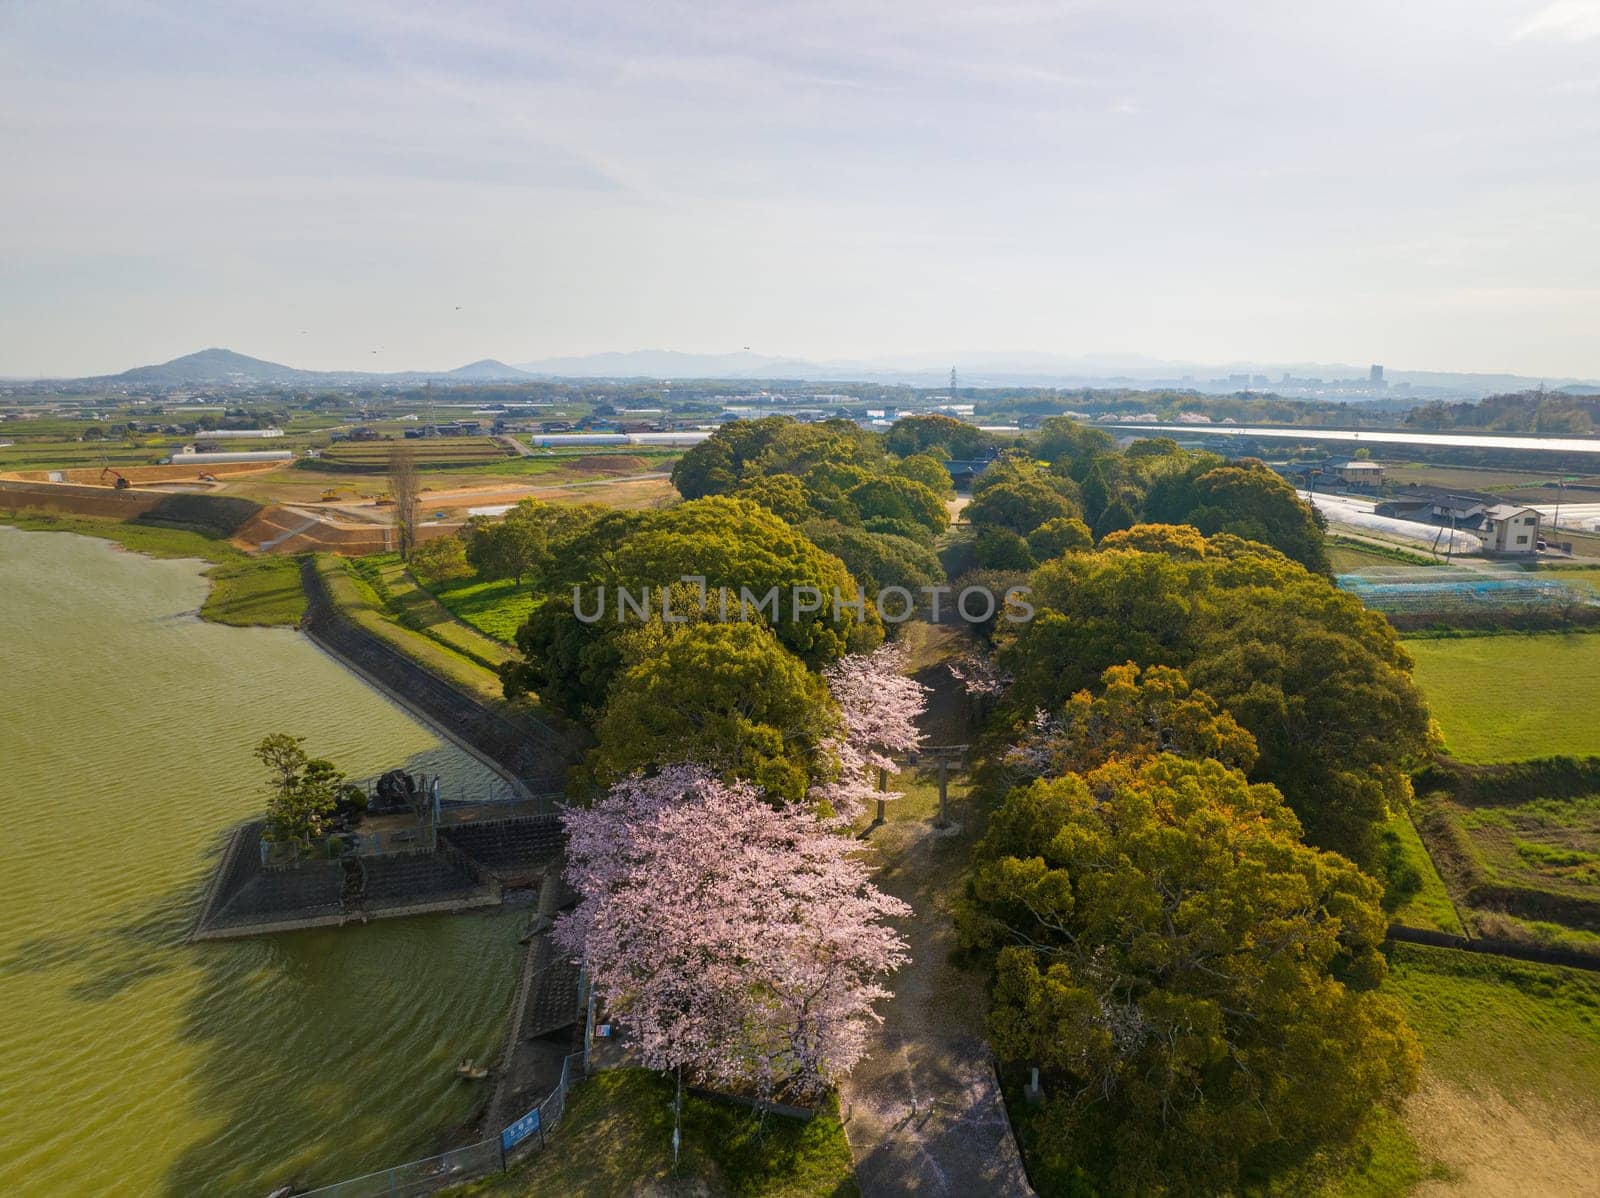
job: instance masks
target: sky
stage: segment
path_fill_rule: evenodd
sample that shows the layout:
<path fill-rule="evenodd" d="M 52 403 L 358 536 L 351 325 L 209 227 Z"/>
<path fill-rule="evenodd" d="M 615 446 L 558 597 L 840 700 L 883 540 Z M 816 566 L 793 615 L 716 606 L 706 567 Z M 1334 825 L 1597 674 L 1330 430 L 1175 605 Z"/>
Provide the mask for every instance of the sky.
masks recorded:
<path fill-rule="evenodd" d="M 1600 0 L 1268 0 L 675 2 L 490 3 L 0 0 L 0 375 L 106 373 L 216 345 L 305 368 L 395 370 L 647 348 L 859 359 L 953 360 L 965 353 L 1136 354 L 1201 362 L 1384 362 L 1392 369 L 1480 370 L 1600 379 Z"/>

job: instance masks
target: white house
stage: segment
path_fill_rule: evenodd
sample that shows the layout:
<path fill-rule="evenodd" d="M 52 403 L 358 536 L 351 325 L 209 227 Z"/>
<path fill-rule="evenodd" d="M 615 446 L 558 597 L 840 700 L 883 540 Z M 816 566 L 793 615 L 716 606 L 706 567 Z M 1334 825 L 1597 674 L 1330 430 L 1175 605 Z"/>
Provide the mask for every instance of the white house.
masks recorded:
<path fill-rule="evenodd" d="M 1540 515 L 1534 508 L 1510 504 L 1499 504 L 1484 508 L 1481 535 L 1486 553 L 1498 555 L 1532 555 L 1538 550 Z"/>

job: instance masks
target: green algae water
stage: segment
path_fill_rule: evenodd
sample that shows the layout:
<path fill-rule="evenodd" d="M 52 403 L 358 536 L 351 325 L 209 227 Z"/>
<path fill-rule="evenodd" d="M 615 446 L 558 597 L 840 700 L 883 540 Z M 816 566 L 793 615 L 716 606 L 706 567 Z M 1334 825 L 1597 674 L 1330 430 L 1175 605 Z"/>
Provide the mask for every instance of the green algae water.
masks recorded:
<path fill-rule="evenodd" d="M 457 1060 L 495 1051 L 515 986 L 519 921 L 510 913 L 415 918 L 225 943 L 184 944 L 227 830 L 262 807 L 262 772 L 250 749 L 267 732 L 289 731 L 357 777 L 398 765 L 444 774 L 447 789 L 486 787 L 489 773 L 289 630 L 223 628 L 195 618 L 207 588 L 196 563 L 151 560 L 87 537 L 0 529 L 0 1195 L 265 1195 L 282 1183 L 324 1184 L 424 1155 L 473 1112 L 484 1093 L 452 1075 Z"/>

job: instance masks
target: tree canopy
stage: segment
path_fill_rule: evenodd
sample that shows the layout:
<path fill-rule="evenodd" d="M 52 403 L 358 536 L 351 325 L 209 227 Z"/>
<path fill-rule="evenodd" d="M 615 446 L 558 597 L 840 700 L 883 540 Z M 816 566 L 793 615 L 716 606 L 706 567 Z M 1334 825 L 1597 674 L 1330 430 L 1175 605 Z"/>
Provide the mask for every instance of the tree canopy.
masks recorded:
<path fill-rule="evenodd" d="M 725 594 L 730 612 L 771 627 L 780 643 L 814 670 L 855 648 L 870 648 L 882 638 L 882 624 L 870 602 L 859 612 L 850 607 L 858 598 L 858 585 L 838 558 L 819 549 L 799 531 L 757 503 L 714 496 L 643 514 L 615 514 L 597 522 L 571 545 L 545 578 L 546 594 L 516 638 L 525 661 L 507 672 L 508 693 L 534 690 L 542 699 L 573 715 L 592 714 L 603 705 L 612 676 L 622 659 L 616 637 L 641 618 L 619 598 L 624 591 L 637 606 L 645 598 L 659 613 L 663 589 L 675 587 L 685 576 L 705 579 L 707 605 L 719 611 Z M 599 616 L 580 620 L 577 607 Z M 742 593 L 751 596 L 746 610 L 739 605 Z M 835 591 L 842 603 L 835 611 Z"/>
<path fill-rule="evenodd" d="M 655 620 L 631 631 L 623 640 L 624 663 L 611 685 L 596 731 L 598 744 L 591 764 L 596 780 L 607 784 L 634 772 L 690 760 L 699 761 L 724 780 L 746 779 L 773 795 L 796 801 L 804 796 L 819 765 L 818 750 L 837 722 L 824 682 L 781 644 L 764 624 L 705 622 L 671 626 Z"/>
<path fill-rule="evenodd" d="M 1375 1106 L 1394 1106 L 1416 1083 L 1421 1052 L 1394 1002 L 1375 991 L 1385 972 L 1380 886 L 1345 859 L 1301 844 L 1298 822 L 1272 786 L 1256 784 L 1218 762 L 1163 755 L 1137 763 L 1112 761 L 1087 774 L 1041 780 L 1011 792 L 990 822 L 959 918 L 966 943 L 996 956 L 991 1039 L 1003 1061 L 1040 1068 L 1046 1098 L 1034 1125 L 1040 1154 L 1053 1176 L 1083 1178 L 1107 1195 L 1228 1192 L 1262 1167 L 1350 1137 Z"/>
<path fill-rule="evenodd" d="M 1018 627 L 1002 651 L 1002 664 L 1016 679 L 1012 700 L 1021 713 L 1057 710 L 1073 692 L 1092 686 L 1106 667 L 1127 662 L 1178 667 L 1254 735 L 1262 751 L 1252 775 L 1279 785 L 1316 843 L 1370 863 L 1376 850 L 1375 828 L 1389 813 L 1410 803 L 1405 766 L 1429 748 L 1429 721 L 1423 699 L 1409 676 L 1410 661 L 1388 622 L 1330 583 L 1264 546 L 1226 535 L 1202 539 L 1183 530 L 1135 529 L 1116 536 L 1154 551 L 1118 547 L 1065 555 L 1042 566 L 1031 576 L 1036 619 Z"/>

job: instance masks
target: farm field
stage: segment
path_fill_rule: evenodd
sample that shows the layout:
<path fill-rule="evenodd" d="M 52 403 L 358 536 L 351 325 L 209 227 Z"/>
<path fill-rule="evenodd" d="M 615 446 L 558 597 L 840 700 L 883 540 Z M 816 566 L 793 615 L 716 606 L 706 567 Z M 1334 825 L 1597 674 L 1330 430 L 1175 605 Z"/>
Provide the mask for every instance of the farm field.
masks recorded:
<path fill-rule="evenodd" d="M 1560 478 L 1573 476 L 1550 472 L 1519 471 L 1500 468 L 1481 468 L 1413 463 L 1385 463 L 1387 481 L 1403 485 L 1413 483 L 1420 485 L 1478 491 L 1510 492 L 1537 489 Z M 1590 477 L 1579 481 L 1594 482 L 1596 478 Z"/>
<path fill-rule="evenodd" d="M 1593 1193 L 1593 1179 L 1600 1174 L 1600 975 L 1450 950 L 1394 943 L 1389 949 L 1391 970 L 1383 988 L 1402 1004 L 1425 1049 L 1422 1085 L 1406 1107 L 1406 1124 L 1420 1151 L 1426 1177 L 1412 1193 L 1421 1198 L 1462 1194 L 1580 1195 Z"/>
<path fill-rule="evenodd" d="M 1600 753 L 1600 724 L 1593 715 L 1600 706 L 1600 635 L 1546 633 L 1530 635 L 1519 634 L 1410 641 L 1406 645 L 1415 662 L 1415 674 L 1441 727 L 1449 753 L 1463 762 L 1519 761 L 1558 755 L 1583 756 Z"/>
<path fill-rule="evenodd" d="M 1410 559 L 1419 555 L 1400 552 L 1385 552 L 1377 547 L 1368 547 L 1351 542 L 1331 540 L 1326 549 L 1334 574 L 1358 572 L 1376 568 L 1391 569 L 1432 569 L 1434 564 Z"/>
<path fill-rule="evenodd" d="M 485 436 L 477 437 L 397 439 L 389 441 L 338 442 L 321 451 L 319 461 L 324 468 L 331 466 L 376 473 L 386 473 L 391 455 L 403 448 L 411 450 L 420 469 L 478 465 L 516 456 L 514 451 Z"/>
<path fill-rule="evenodd" d="M 1469 836 L 1490 881 L 1498 884 L 1517 885 L 1600 900 L 1600 794 L 1561 799 L 1547 798 L 1497 806 L 1466 806 L 1451 804 L 1450 817 Z"/>

